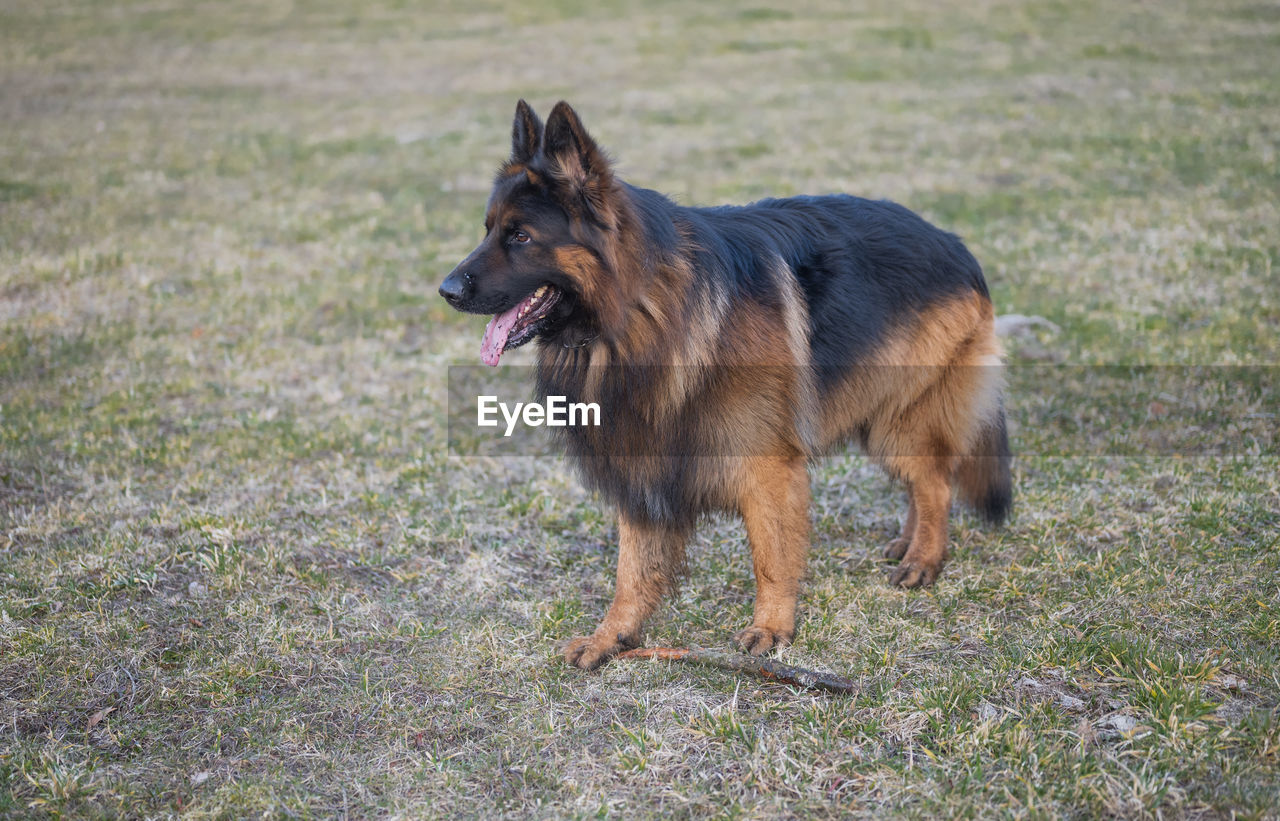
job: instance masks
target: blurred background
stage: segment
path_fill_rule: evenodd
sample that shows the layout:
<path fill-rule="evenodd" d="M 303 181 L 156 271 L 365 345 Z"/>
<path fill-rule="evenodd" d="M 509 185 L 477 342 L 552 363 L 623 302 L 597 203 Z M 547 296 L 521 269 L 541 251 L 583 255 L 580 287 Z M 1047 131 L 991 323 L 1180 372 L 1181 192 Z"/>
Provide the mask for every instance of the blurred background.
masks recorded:
<path fill-rule="evenodd" d="M 1280 346 L 1280 5 L 1255 0 L 1142 2 L 589 3 L 5 2 L 0 14 L 0 813 L 411 814 L 898 811 L 955 814 L 1054 808 L 1096 813 L 1274 811 L 1276 758 L 1276 476 L 1274 450 L 1230 460 L 1039 459 L 1051 434 L 1024 415 L 1053 398 L 1054 376 L 1025 377 L 1010 395 L 1020 461 L 1020 518 L 998 534 L 958 520 L 954 558 L 936 592 L 907 596 L 884 587 L 876 560 L 901 511 L 901 494 L 856 455 L 815 466 L 815 559 L 793 660 L 868 678 L 868 695 L 846 706 L 766 689 L 739 697 L 725 677 L 648 665 L 585 677 L 561 668 L 556 643 L 592 627 L 611 594 L 614 533 L 609 515 L 557 460 L 451 460 L 444 451 L 446 366 L 476 363 L 485 318 L 454 315 L 434 293 L 441 279 L 479 240 L 490 177 L 509 151 L 511 116 L 520 97 L 543 113 L 566 98 L 629 180 L 697 206 L 834 190 L 897 200 L 964 238 L 984 266 L 998 311 L 1049 319 L 1009 339 L 1012 364 L 1274 365 Z M 697 539 L 692 582 L 654 626 L 655 641 L 716 645 L 749 619 L 751 583 L 739 525 L 714 519 Z M 1258 403 L 1271 371 L 1253 366 L 1244 392 L 1220 381 L 1200 396 L 1106 393 L 1065 412 L 1106 429 L 1159 418 L 1181 405 L 1274 432 L 1275 404 Z"/>

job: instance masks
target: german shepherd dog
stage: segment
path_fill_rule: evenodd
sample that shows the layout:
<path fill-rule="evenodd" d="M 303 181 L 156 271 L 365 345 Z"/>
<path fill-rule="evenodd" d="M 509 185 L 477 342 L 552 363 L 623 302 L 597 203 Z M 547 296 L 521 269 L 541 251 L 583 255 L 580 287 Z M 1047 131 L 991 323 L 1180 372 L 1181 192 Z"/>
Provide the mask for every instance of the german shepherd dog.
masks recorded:
<path fill-rule="evenodd" d="M 883 549 L 897 563 L 889 582 L 907 589 L 932 584 L 946 560 L 952 487 L 986 519 L 999 524 L 1011 508 L 1010 458 L 1002 400 L 1001 354 L 993 325 L 993 306 L 979 265 L 960 240 L 899 205 L 841 195 L 764 200 L 747 206 L 693 208 L 621 181 L 570 105 L 558 102 L 544 125 L 523 99 L 516 108 L 511 158 L 500 168 L 487 208 L 484 240 L 444 281 L 439 292 L 458 311 L 494 315 L 483 335 L 481 359 L 495 366 L 504 352 L 537 338 L 537 391 L 602 406 L 605 424 L 556 431 L 586 483 L 618 508 L 619 545 L 615 599 L 594 634 L 571 640 L 564 652 L 567 662 L 589 670 L 640 641 L 642 625 L 682 576 L 686 542 L 701 513 L 735 511 L 745 522 L 757 586 L 753 623 L 734 637 L 742 650 L 757 655 L 793 640 L 797 598 L 810 538 L 808 460 L 853 440 L 908 489 L 909 505 L 901 535 Z"/>

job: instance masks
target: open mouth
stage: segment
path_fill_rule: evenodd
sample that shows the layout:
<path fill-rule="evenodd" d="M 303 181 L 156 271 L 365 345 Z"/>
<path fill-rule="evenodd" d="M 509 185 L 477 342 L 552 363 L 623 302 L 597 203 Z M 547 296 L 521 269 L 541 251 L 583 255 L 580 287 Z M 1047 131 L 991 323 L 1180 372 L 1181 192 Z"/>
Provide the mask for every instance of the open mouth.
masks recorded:
<path fill-rule="evenodd" d="M 487 365 L 496 366 L 503 352 L 523 345 L 537 334 L 540 323 L 562 298 L 562 291 L 548 284 L 544 284 L 507 311 L 494 316 L 486 328 L 481 347 L 481 359 Z"/>

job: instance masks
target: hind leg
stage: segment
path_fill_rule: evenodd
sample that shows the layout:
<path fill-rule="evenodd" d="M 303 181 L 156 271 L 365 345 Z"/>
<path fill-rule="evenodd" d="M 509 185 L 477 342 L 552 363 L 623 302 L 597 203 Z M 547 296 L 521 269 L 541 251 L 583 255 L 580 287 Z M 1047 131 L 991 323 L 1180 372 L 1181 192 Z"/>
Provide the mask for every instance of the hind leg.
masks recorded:
<path fill-rule="evenodd" d="M 914 404 L 912 412 L 892 418 L 872 431 L 879 460 L 890 472 L 907 483 L 909 498 L 909 510 L 903 534 L 886 548 L 886 557 L 900 559 L 900 563 L 890 575 L 890 584 L 910 588 L 930 585 L 937 577 L 946 559 L 951 492 L 951 481 L 959 448 L 957 430 L 947 412 L 954 405 L 947 401 L 949 384 L 937 383 Z"/>
<path fill-rule="evenodd" d="M 928 458 L 910 460 L 916 463 L 909 467 L 914 475 L 909 480 L 911 499 L 911 508 L 915 513 L 915 528 L 901 556 L 901 561 L 890 577 L 890 583 L 896 586 L 911 588 L 931 585 L 937 577 L 945 561 L 948 536 L 948 522 L 951 494 L 948 470 L 944 468 L 945 460 Z"/>
<path fill-rule="evenodd" d="M 992 330 L 992 307 L 986 296 L 975 294 L 936 306 L 914 329 L 900 360 L 905 367 L 888 369 L 886 378 L 895 383 L 893 399 L 885 403 L 871 422 L 866 441 L 869 453 L 893 474 L 907 482 L 911 505 L 903 537 L 886 548 L 886 556 L 900 555 L 902 561 L 890 576 L 891 584 L 904 587 L 926 586 L 935 580 L 946 558 L 951 487 L 960 458 L 971 451 L 975 433 L 999 406 L 999 347 Z"/>
<path fill-rule="evenodd" d="M 908 486 L 908 510 L 906 518 L 899 536 L 891 540 L 885 547 L 883 553 L 884 557 L 891 560 L 901 560 L 906 553 L 914 536 L 917 525 L 917 513 L 914 495 Z"/>
<path fill-rule="evenodd" d="M 752 625 L 736 634 L 735 640 L 742 649 L 751 654 L 761 654 L 775 647 L 790 644 L 795 634 L 795 612 L 799 588 L 805 569 L 809 539 L 809 482 L 803 458 L 759 460 L 748 469 L 739 503 L 750 543 L 757 589 Z"/>

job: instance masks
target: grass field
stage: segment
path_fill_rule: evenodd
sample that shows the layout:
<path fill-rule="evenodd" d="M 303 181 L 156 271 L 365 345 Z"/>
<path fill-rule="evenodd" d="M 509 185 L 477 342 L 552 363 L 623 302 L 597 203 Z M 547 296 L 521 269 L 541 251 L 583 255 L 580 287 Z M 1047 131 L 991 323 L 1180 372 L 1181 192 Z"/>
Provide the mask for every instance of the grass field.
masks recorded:
<path fill-rule="evenodd" d="M 801 3 L 773 9 L 730 3 L 492 3 L 82 2 L 8 0 L 0 5 L 0 815 L 246 817 L 771 816 L 1277 817 L 1280 800 L 1280 460 L 1276 448 L 1280 336 L 1280 5 L 1254 0 Z M 1009 340 L 1018 499 L 1015 520 L 997 532 L 957 515 L 951 564 L 929 592 L 891 590 L 878 555 L 904 508 L 903 494 L 855 452 L 814 465 L 814 546 L 797 641 L 780 659 L 857 678 L 863 691 L 841 699 L 672 663 L 617 663 L 587 675 L 561 663 L 559 645 L 594 626 L 610 600 L 616 532 L 608 512 L 558 460 L 450 458 L 444 434 L 447 366 L 477 363 L 483 319 L 452 314 L 434 292 L 443 276 L 478 240 L 490 176 L 509 148 L 510 116 L 520 96 L 542 111 L 569 98 L 629 179 L 698 205 L 837 190 L 898 200 L 965 238 L 986 269 L 999 312 L 1042 315 L 1059 326 Z M 651 624 L 650 643 L 720 647 L 751 618 L 751 568 L 739 522 L 715 518 L 698 531 L 687 585 Z M 1151 373 L 1199 379 L 1182 392 L 1146 383 Z M 1095 366 L 1172 366 L 1095 380 Z M 1155 446 L 1127 434 L 1155 425 Z"/>

